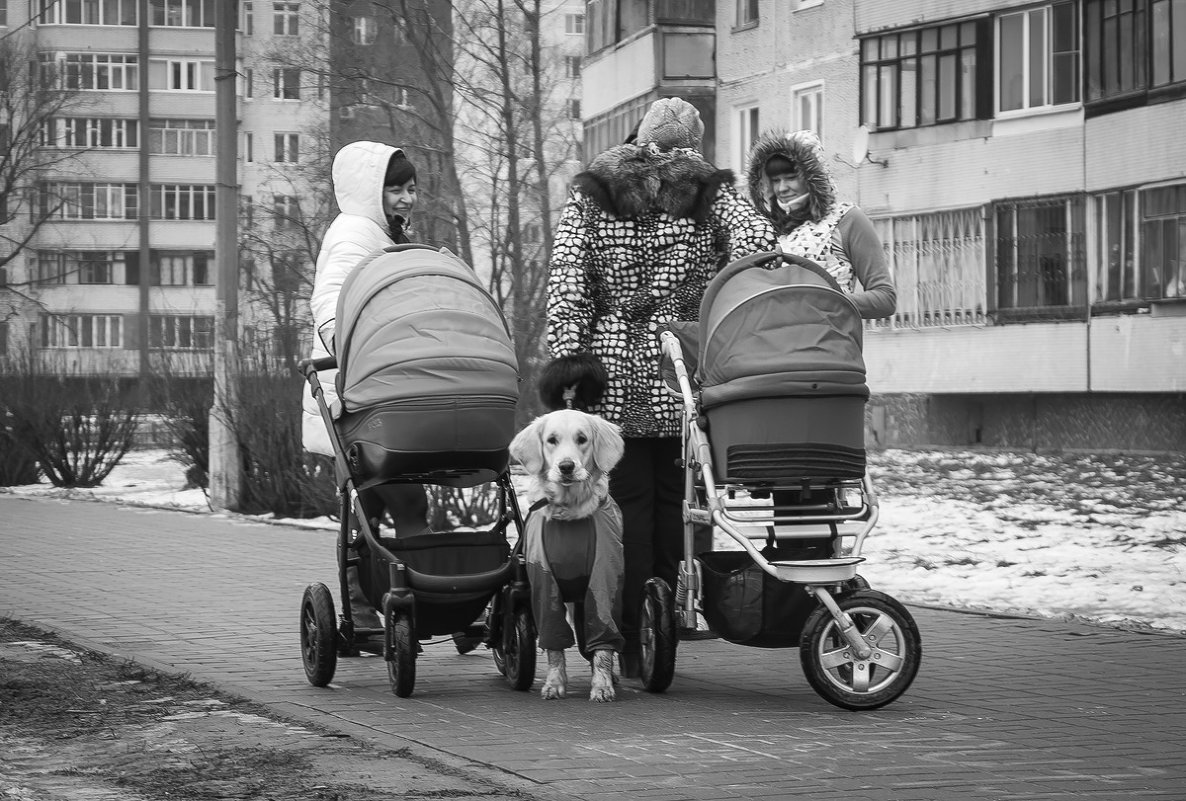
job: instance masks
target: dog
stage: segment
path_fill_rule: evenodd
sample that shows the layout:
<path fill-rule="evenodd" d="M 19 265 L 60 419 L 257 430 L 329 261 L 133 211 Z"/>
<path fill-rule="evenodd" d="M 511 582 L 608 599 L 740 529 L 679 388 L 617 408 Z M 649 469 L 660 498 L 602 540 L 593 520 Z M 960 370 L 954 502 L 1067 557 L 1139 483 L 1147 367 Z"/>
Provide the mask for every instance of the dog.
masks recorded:
<path fill-rule="evenodd" d="M 593 414 L 566 408 L 543 414 L 522 430 L 511 443 L 510 453 L 527 471 L 527 497 L 533 511 L 528 516 L 524 534 L 525 556 L 540 647 L 546 651 L 548 667 L 541 695 L 545 700 L 564 698 L 567 692 L 566 650 L 576 643 L 567 615 L 568 604 L 582 604 L 587 647 L 593 654 L 590 699 L 602 703 L 615 700 L 613 666 L 623 644 L 620 626 L 624 572 L 621 512 L 608 493 L 608 474 L 623 456 L 624 442 L 617 426 Z"/>

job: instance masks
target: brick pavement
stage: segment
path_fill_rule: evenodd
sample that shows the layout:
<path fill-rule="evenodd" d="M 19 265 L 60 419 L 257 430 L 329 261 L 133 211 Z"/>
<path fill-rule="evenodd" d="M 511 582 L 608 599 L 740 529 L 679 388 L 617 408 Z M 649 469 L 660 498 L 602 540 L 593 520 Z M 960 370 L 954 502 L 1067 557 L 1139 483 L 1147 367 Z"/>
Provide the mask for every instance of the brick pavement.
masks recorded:
<path fill-rule="evenodd" d="M 666 694 L 651 695 L 624 679 L 617 704 L 589 704 L 586 675 L 574 670 L 568 699 L 552 703 L 508 688 L 484 648 L 462 657 L 448 641 L 424 646 L 414 696 L 402 700 L 390 693 L 384 665 L 378 656 L 341 661 L 330 688 L 311 688 L 301 669 L 297 631 L 301 592 L 308 583 L 322 580 L 336 592 L 333 537 L 327 533 L 216 516 L 0 495 L 0 613 L 57 630 L 81 644 L 218 684 L 301 720 L 309 720 L 391 747 L 411 747 L 456 765 L 483 770 L 540 799 L 876 799 L 894 801 L 949 801 L 953 799 L 1186 799 L 1186 637 L 1144 634 L 1062 622 L 1001 618 L 913 607 L 924 641 L 923 667 L 909 692 L 883 711 L 852 713 L 832 707 L 810 691 L 794 649 L 752 649 L 715 641 L 681 643 L 675 682 Z"/>

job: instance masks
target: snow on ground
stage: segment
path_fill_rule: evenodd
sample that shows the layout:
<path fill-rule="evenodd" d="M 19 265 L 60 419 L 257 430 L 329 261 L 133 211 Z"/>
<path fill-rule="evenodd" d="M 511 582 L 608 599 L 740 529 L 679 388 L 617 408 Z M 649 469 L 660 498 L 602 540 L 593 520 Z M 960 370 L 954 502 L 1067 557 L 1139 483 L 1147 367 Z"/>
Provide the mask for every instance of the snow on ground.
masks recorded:
<path fill-rule="evenodd" d="M 890 451 L 870 452 L 870 471 L 881 502 L 881 519 L 864 544 L 861 572 L 874 587 L 906 602 L 1059 619 L 1071 619 L 1186 634 L 1186 456 L 1098 455 L 1054 455 L 968 451 Z M 6 488 L 21 495 L 67 496 L 211 512 L 205 494 L 199 489 L 184 489 L 183 469 L 162 451 L 131 452 L 99 488 L 63 491 L 45 484 Z M 336 530 L 335 522 L 322 520 L 278 522 Z"/>

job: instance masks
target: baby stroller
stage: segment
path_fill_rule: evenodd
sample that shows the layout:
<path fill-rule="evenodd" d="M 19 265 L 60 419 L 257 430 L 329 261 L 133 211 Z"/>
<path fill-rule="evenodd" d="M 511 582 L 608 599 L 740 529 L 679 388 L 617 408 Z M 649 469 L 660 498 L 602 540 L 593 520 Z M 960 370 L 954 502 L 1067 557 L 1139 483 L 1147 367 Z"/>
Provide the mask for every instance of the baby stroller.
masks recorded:
<path fill-rule="evenodd" d="M 339 581 L 342 615 L 335 621 L 332 595 L 323 583 L 309 584 L 302 597 L 300 635 L 304 668 L 310 684 L 323 687 L 332 680 L 338 655 L 357 655 L 359 639 L 381 635 L 392 692 L 406 698 L 414 689 L 419 642 L 440 635 L 470 634 L 493 649 L 496 666 L 514 688 L 526 691 L 534 679 L 536 644 L 521 546 L 509 547 L 508 528 L 522 531 L 522 518 L 510 477 L 508 446 L 513 436 L 519 370 L 507 326 L 497 306 L 468 266 L 450 253 L 419 245 L 397 245 L 372 255 L 350 274 L 340 290 L 337 308 L 336 356 L 301 363 L 334 447 L 335 479 L 340 492 Z M 494 487 L 490 526 L 398 538 L 383 535 L 377 519 L 368 520 L 358 494 L 384 483 L 435 485 L 456 496 Z M 349 601 L 347 567 L 356 566 L 363 595 L 384 621 L 382 629 L 356 629 Z M 331 409 L 325 402 L 317 372 L 335 368 L 338 400 Z"/>
<path fill-rule="evenodd" d="M 878 522 L 878 502 L 865 466 L 864 409 L 868 396 L 862 352 L 862 321 L 855 306 L 826 271 L 811 261 L 779 253 L 762 253 L 742 259 L 724 268 L 706 289 L 699 323 L 674 323 L 660 334 L 667 384 L 681 396 L 684 408 L 685 552 L 675 589 L 658 577 L 648 580 L 640 612 L 642 680 L 649 691 L 663 691 L 672 681 L 679 628 L 696 628 L 698 608 L 712 631 L 731 643 L 765 648 L 799 647 L 801 665 L 812 688 L 831 704 L 854 710 L 874 709 L 892 702 L 910 686 L 919 668 L 922 641 L 908 609 L 887 594 L 873 590 L 857 572 L 863 540 Z M 737 543 L 741 548 L 693 553 L 693 525 L 714 525 L 716 542 Z"/>

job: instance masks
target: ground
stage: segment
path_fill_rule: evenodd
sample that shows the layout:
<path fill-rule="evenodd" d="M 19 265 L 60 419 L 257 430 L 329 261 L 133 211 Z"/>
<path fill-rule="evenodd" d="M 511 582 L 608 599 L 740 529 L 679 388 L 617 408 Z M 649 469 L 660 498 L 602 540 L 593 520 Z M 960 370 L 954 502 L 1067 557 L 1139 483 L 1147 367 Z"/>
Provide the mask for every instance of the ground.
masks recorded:
<path fill-rule="evenodd" d="M 525 796 L 405 750 L 390 752 L 348 737 L 280 719 L 262 707 L 179 676 L 164 674 L 77 647 L 51 634 L 12 620 L 0 620 L 0 799 L 7 801 L 134 801 L 232 799 L 308 801 L 469 798 L 494 801 Z"/>

